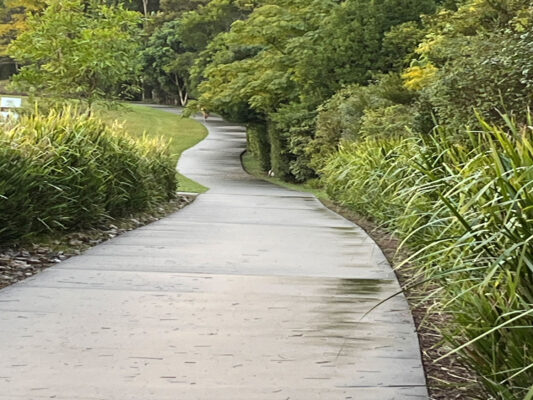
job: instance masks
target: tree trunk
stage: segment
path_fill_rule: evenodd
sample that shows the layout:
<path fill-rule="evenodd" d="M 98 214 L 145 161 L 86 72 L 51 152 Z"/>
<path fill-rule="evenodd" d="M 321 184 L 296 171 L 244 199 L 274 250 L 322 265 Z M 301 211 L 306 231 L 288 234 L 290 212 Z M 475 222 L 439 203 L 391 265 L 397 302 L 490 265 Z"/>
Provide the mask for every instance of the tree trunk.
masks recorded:
<path fill-rule="evenodd" d="M 188 92 L 186 83 L 184 80 L 183 86 L 181 83 L 179 78 L 175 73 L 173 76 L 174 84 L 177 86 L 180 103 L 181 107 L 185 106 L 188 100 Z"/>
<path fill-rule="evenodd" d="M 150 0 L 145 0 L 141 1 L 143 2 L 143 9 L 145 18 L 149 17 L 148 16 L 148 1 Z"/>
<path fill-rule="evenodd" d="M 179 96 L 180 104 L 182 107 L 185 106 L 188 100 L 188 94 L 187 90 L 183 90 L 180 85 L 179 87 L 178 85 L 178 92 Z"/>

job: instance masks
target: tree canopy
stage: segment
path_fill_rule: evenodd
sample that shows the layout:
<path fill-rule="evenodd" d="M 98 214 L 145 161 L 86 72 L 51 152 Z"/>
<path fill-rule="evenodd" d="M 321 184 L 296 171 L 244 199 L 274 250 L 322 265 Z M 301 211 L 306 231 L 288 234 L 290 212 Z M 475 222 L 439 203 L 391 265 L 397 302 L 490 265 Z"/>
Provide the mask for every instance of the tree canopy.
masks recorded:
<path fill-rule="evenodd" d="M 30 15 L 27 20 L 27 29 L 12 42 L 8 48 L 8 54 L 19 62 L 23 66 L 13 80 L 16 87 L 30 92 L 59 97 L 75 98 L 87 101 L 89 105 L 99 99 L 113 99 L 126 90 L 131 90 L 140 74 L 140 61 L 139 56 L 140 44 L 139 13 L 126 10 L 121 6 L 113 6 L 89 3 L 79 0 L 66 1 L 52 1 L 41 15 Z"/>

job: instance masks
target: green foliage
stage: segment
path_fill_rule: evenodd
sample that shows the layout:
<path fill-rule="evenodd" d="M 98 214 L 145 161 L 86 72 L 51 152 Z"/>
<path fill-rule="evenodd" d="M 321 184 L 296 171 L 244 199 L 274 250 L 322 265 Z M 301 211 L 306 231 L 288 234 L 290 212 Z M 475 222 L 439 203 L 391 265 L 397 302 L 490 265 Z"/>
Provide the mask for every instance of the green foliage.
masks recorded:
<path fill-rule="evenodd" d="M 271 162 L 273 171 L 277 177 L 290 181 L 303 182 L 315 176 L 314 172 L 309 166 L 310 159 L 307 154 L 306 149 L 312 139 L 314 134 L 316 111 L 300 103 L 293 103 L 283 106 L 274 114 L 272 114 L 272 120 L 269 126 L 270 137 L 274 139 L 277 152 L 273 147 L 271 154 Z"/>
<path fill-rule="evenodd" d="M 441 68 L 434 83 L 426 89 L 438 117 L 443 122 L 457 126 L 465 123 L 476 124 L 477 120 L 472 116 L 475 109 L 490 121 L 498 121 L 500 112 L 507 112 L 525 122 L 525 110 L 533 104 L 533 45 L 533 34 L 529 32 L 522 34 L 479 34 L 456 47 L 457 54 Z"/>
<path fill-rule="evenodd" d="M 199 7 L 195 10 L 184 14 L 180 19 L 181 28 L 180 35 L 185 47 L 199 51 L 204 49 L 215 36 L 222 32 L 226 32 L 234 22 L 247 16 L 255 4 L 255 0 L 213 0 L 208 3 Z"/>
<path fill-rule="evenodd" d="M 381 135 L 402 134 L 407 126 L 412 126 L 412 112 L 409 106 L 414 100 L 415 96 L 403 86 L 401 78 L 397 74 L 379 75 L 379 80 L 369 86 L 351 85 L 338 92 L 318 108 L 318 113 L 315 136 L 307 148 L 307 153 L 311 159 L 310 166 L 316 171 L 320 170 L 331 153 L 335 152 L 341 139 L 348 140 L 355 140 L 363 134 L 368 135 Z M 378 120 L 381 115 L 388 117 L 387 123 L 394 124 L 390 128 Z M 365 120 L 365 132 L 361 131 Z M 402 111 L 408 113 L 403 115 Z"/>
<path fill-rule="evenodd" d="M 394 137 L 369 137 L 357 141 L 343 142 L 336 153 L 331 154 L 324 168 L 320 171 L 322 181 L 330 198 L 350 207 L 364 215 L 372 217 L 381 222 L 389 222 L 401 215 L 405 209 L 405 201 L 398 196 L 399 191 L 404 188 L 409 188 L 415 185 L 420 176 L 413 168 L 409 168 L 409 160 L 419 153 L 419 148 L 416 140 L 405 139 Z"/>
<path fill-rule="evenodd" d="M 134 211 L 142 210 L 173 197 L 176 190 L 175 162 L 167 151 L 167 145 L 155 140 L 143 139 L 135 142 L 117 126 L 109 127 L 98 119 L 66 109 L 44 116 L 38 114 L 23 118 L 12 127 L 4 126 L 0 131 L 0 241 L 15 240 L 27 235 L 48 231 L 90 226 L 110 217 L 122 216 Z"/>
<path fill-rule="evenodd" d="M 421 91 L 423 96 L 437 117 L 439 122 L 459 128 L 466 124 L 477 125 L 474 109 L 489 121 L 497 122 L 502 111 L 514 116 L 524 124 L 526 117 L 525 110 L 533 103 L 533 91 L 531 85 L 533 78 L 533 51 L 531 30 L 533 26 L 533 11 L 529 1 L 523 0 L 501 1 L 469 0 L 456 11 L 443 11 L 426 21 L 426 35 L 417 50 L 420 56 L 417 62 L 406 74 L 407 84 Z M 415 84 L 417 78 L 420 84 Z"/>
<path fill-rule="evenodd" d="M 194 60 L 194 53 L 183 45 L 180 34 L 180 21 L 171 21 L 166 23 L 155 31 L 150 37 L 146 46 L 142 53 L 143 61 L 145 82 L 159 88 L 165 93 L 166 97 L 173 100 L 178 99 L 182 106 L 186 104 L 189 96 L 190 81 L 189 72 Z"/>
<path fill-rule="evenodd" d="M 265 125 L 257 123 L 255 124 L 249 124 L 247 127 L 247 149 L 259 162 L 259 167 L 262 172 L 268 172 L 271 168 L 271 164 L 270 157 L 271 153 L 268 132 Z"/>
<path fill-rule="evenodd" d="M 271 146 L 270 162 L 272 170 L 276 176 L 283 180 L 288 181 L 290 180 L 289 165 L 290 167 L 291 156 L 288 150 L 288 138 L 285 136 L 283 131 L 269 126 L 268 130 L 269 134 L 269 139 Z"/>
<path fill-rule="evenodd" d="M 446 340 L 463 359 L 482 376 L 486 389 L 499 399 L 520 399 L 525 396 L 533 380 L 533 357 L 528 344 L 533 333 L 533 257 L 532 246 L 533 198 L 530 191 L 533 180 L 533 132 L 531 127 L 519 127 L 512 121 L 506 118 L 507 128 L 495 127 L 480 120 L 481 131 L 470 133 L 467 140 L 459 143 L 442 128 L 433 136 L 416 136 L 405 139 L 371 137 L 344 145 L 323 170 L 324 182 L 330 196 L 347 205 L 386 224 L 404 238 L 416 252 L 410 260 L 418 266 L 424 279 L 429 279 L 435 285 L 441 309 L 454 317 L 454 322 L 443 328 Z"/>
<path fill-rule="evenodd" d="M 408 66 L 417 56 L 415 52 L 418 45 L 426 33 L 420 28 L 419 23 L 411 21 L 405 23 L 391 27 L 389 31 L 385 32 L 382 47 L 382 56 L 383 70 L 399 71 Z"/>
<path fill-rule="evenodd" d="M 23 66 L 13 80 L 16 87 L 40 95 L 44 94 L 60 98 L 74 98 L 86 101 L 89 106 L 97 99 L 111 100 L 124 93 L 126 86 L 130 89 L 140 73 L 139 50 L 140 16 L 137 12 L 127 11 L 120 7 L 107 6 L 94 3 L 87 4 L 80 0 L 57 1 L 53 0 L 41 15 L 29 15 L 27 22 L 28 28 L 9 47 L 7 52 Z"/>
<path fill-rule="evenodd" d="M 361 136 L 365 137 L 370 136 L 376 137 L 383 136 L 408 136 L 414 125 L 414 116 L 413 109 L 408 106 L 395 104 L 391 106 L 373 109 L 365 109 L 363 117 L 361 119 L 361 127 L 359 132 Z"/>
<path fill-rule="evenodd" d="M 141 140 L 144 138 L 151 139 L 158 139 L 168 142 L 168 150 L 170 154 L 172 162 L 176 165 L 183 151 L 197 144 L 207 136 L 207 130 L 204 125 L 192 119 L 187 118 L 156 108 L 138 104 L 130 104 L 114 110 L 101 110 L 99 115 L 103 121 L 110 125 L 114 124 L 118 122 L 132 139 Z M 179 191 L 202 193 L 209 189 L 183 175 L 178 172 Z"/>
<path fill-rule="evenodd" d="M 199 86 L 200 102 L 207 104 L 210 108 L 224 113 L 229 110 L 250 108 L 256 114 L 264 115 L 274 112 L 281 105 L 298 99 L 297 87 L 295 82 L 293 66 L 294 60 L 287 56 L 291 41 L 307 32 L 317 29 L 321 19 L 328 10 L 328 5 L 323 2 L 298 0 L 289 3 L 281 1 L 277 4 L 268 4 L 255 9 L 247 20 L 234 22 L 229 33 L 217 37 L 209 53 L 204 55 L 208 59 L 203 70 L 196 72 L 205 79 Z"/>
<path fill-rule="evenodd" d="M 416 1 L 388 0 L 373 1 L 367 0 L 352 0 L 342 2 L 339 6 L 331 8 L 331 12 L 322 22 L 320 29 L 313 34 L 306 34 L 300 44 L 295 49 L 295 73 L 302 86 L 301 90 L 307 101 L 318 96 L 321 103 L 343 86 L 355 83 L 364 85 L 378 72 L 388 72 L 389 67 L 397 63 L 389 48 L 384 48 L 385 33 L 395 26 L 410 21 L 419 21 L 420 14 L 431 13 L 435 10 L 435 3 L 431 0 Z M 399 51 L 399 57 L 405 58 L 404 52 Z"/>
<path fill-rule="evenodd" d="M 383 66 L 393 63 L 394 54 L 382 55 L 382 43 L 385 33 L 395 24 L 418 19 L 421 12 L 430 12 L 434 10 L 434 2 L 429 0 L 407 5 L 395 0 L 372 2 L 365 0 L 353 0 L 342 3 L 318 1 L 289 1 L 278 0 L 255 8 L 248 18 L 234 23 L 229 33 L 216 39 L 208 57 L 196 65 L 196 75 L 204 77 L 205 81 L 199 87 L 200 101 L 209 104 L 214 110 L 223 111 L 243 102 L 257 112 L 264 114 L 275 113 L 281 105 L 300 101 L 304 104 L 318 106 L 344 84 L 355 83 L 365 84 L 371 77 L 373 71 L 380 71 Z M 402 58 L 406 58 L 405 52 L 400 52 Z M 410 32 L 405 35 L 417 36 Z"/>
<path fill-rule="evenodd" d="M 162 12 L 162 17 L 167 21 L 179 19 L 185 12 L 192 11 L 199 7 L 207 4 L 210 0 L 159 0 L 160 8 Z"/>
<path fill-rule="evenodd" d="M 185 105 L 191 93 L 195 93 L 195 88 L 202 79 L 201 72 L 198 76 L 194 76 L 196 71 L 191 67 L 209 45 L 217 35 L 228 30 L 233 22 L 248 15 L 254 3 L 240 0 L 213 0 L 208 2 L 200 1 L 193 4 L 182 4 L 178 2 L 167 2 L 161 5 L 165 11 L 168 6 L 173 10 L 164 12 L 163 21 L 170 15 L 177 17 L 159 25 L 151 35 L 143 53 L 145 82 L 153 87 L 166 102 L 178 98 L 181 105 Z M 191 72 L 193 76 L 191 81 Z"/>

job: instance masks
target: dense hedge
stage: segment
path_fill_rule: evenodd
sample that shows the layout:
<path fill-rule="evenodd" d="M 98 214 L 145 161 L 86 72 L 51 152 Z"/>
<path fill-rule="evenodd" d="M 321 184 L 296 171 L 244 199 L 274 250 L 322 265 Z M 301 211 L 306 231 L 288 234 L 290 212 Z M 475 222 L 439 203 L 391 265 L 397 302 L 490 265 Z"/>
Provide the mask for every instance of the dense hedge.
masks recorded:
<path fill-rule="evenodd" d="M 165 144 L 145 139 L 137 143 L 117 126 L 110 127 L 96 118 L 66 109 L 60 112 L 52 112 L 48 115 L 35 115 L 21 118 L 18 123 L 5 125 L 0 128 L 0 242 L 17 239 L 27 235 L 47 231 L 89 226 L 110 217 L 122 216 L 131 212 L 145 209 L 159 202 L 174 197 L 177 185 L 175 167 Z"/>
<path fill-rule="evenodd" d="M 313 136 L 317 112 L 304 104 L 295 103 L 291 103 L 280 108 L 277 113 L 272 115 L 272 119 L 268 125 L 271 144 L 271 152 L 270 156 L 272 168 L 277 177 L 290 181 L 302 182 L 315 176 L 313 171 L 308 166 L 310 160 L 306 152 L 306 148 Z"/>
<path fill-rule="evenodd" d="M 268 171 L 271 169 L 270 150 L 270 143 L 267 130 L 265 125 L 256 123 L 257 124 L 249 124 L 247 127 L 247 150 L 249 151 L 259 160 L 261 169 L 264 171 Z"/>
<path fill-rule="evenodd" d="M 455 322 L 443 327 L 443 333 L 449 344 L 481 375 L 488 390 L 499 399 L 520 399 L 525 397 L 533 380 L 533 353 L 530 348 L 533 326 L 533 129 L 530 123 L 519 127 L 508 119 L 506 128 L 490 126 L 481 121 L 482 131 L 470 132 L 465 140 L 458 140 L 442 128 L 432 136 L 416 135 L 406 138 L 367 138 L 341 145 L 339 152 L 332 155 L 322 171 L 324 184 L 330 196 L 340 202 L 387 225 L 401 236 L 415 253 L 412 260 L 419 266 L 423 279 L 430 279 L 435 285 L 442 310 L 453 316 Z"/>

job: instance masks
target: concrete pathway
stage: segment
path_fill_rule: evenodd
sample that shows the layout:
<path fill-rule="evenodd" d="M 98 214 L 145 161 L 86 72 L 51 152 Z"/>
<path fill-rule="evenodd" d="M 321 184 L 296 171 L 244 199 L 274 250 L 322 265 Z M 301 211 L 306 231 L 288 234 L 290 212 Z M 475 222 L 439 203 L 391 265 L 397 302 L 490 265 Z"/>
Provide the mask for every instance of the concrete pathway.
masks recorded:
<path fill-rule="evenodd" d="M 329 210 L 308 194 L 286 190 L 253 178 L 242 171 L 239 156 L 246 146 L 244 129 L 210 117 L 208 138 L 182 156 L 179 167 L 182 172 L 212 189 L 186 208 L 160 221 L 128 233 L 93 248 L 34 277 L 0 291 L 0 399 L 78 399 L 171 400 L 329 399 L 380 400 L 427 399 L 427 395 L 416 335 L 405 298 L 397 296 L 362 319 L 363 314 L 377 302 L 400 288 L 381 251 L 361 229 Z"/>

